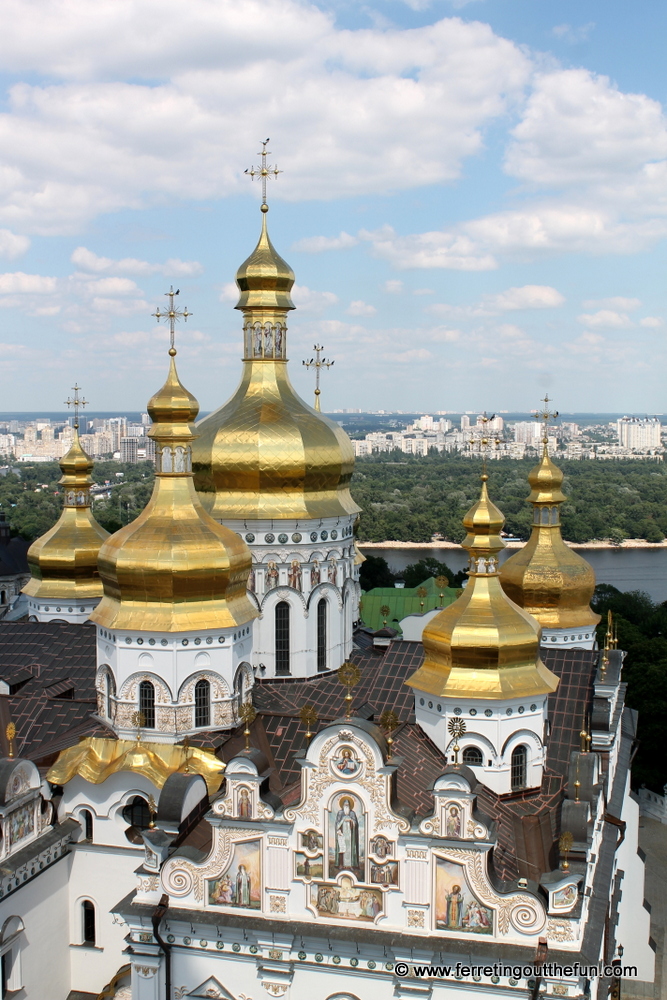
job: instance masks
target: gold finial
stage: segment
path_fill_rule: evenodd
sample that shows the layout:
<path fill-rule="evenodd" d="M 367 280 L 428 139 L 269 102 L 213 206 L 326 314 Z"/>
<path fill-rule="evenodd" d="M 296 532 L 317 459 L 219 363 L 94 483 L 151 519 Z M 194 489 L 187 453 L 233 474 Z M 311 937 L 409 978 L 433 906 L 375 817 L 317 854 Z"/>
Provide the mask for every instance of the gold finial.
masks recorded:
<path fill-rule="evenodd" d="M 182 745 L 185 757 L 184 763 L 182 769 L 183 773 L 190 773 L 190 741 L 188 736 L 184 737 Z"/>
<path fill-rule="evenodd" d="M 346 719 L 351 717 L 352 698 L 351 690 L 359 681 L 361 677 L 361 672 L 358 666 L 351 661 L 345 661 L 338 670 L 338 679 L 341 684 L 346 687 L 347 691 L 345 698 L 346 706 Z"/>
<path fill-rule="evenodd" d="M 536 419 L 543 422 L 543 434 L 542 441 L 544 454 L 547 455 L 548 437 L 548 429 L 549 421 L 557 419 L 559 415 L 558 411 L 550 411 L 549 408 L 550 399 L 547 393 L 541 401 L 544 404 L 541 410 L 538 410 L 534 415 Z"/>
<path fill-rule="evenodd" d="M 183 310 L 176 309 L 174 305 L 174 298 L 180 294 L 180 288 L 174 292 L 172 285 L 168 293 L 164 293 L 169 299 L 169 309 L 166 311 L 161 311 L 159 306 L 153 316 L 159 321 L 166 318 L 169 322 L 170 330 L 170 346 L 169 353 L 172 357 L 176 355 L 176 350 L 174 345 L 175 339 L 175 324 L 180 318 L 187 322 L 187 318 L 193 314 L 188 311 L 186 306 Z"/>
<path fill-rule="evenodd" d="M 572 848 L 574 841 L 573 833 L 566 831 L 560 835 L 558 843 L 560 852 L 564 857 L 562 865 L 563 870 L 567 871 L 569 867 L 568 855 Z"/>
<path fill-rule="evenodd" d="M 245 170 L 245 174 L 249 176 L 254 181 L 255 176 L 260 176 L 262 184 L 262 200 L 261 211 L 268 212 L 268 207 L 266 195 L 267 191 L 266 187 L 267 179 L 271 176 L 277 178 L 278 174 L 282 172 L 275 166 L 267 165 L 267 157 L 270 153 L 267 148 L 269 141 L 268 137 L 262 144 L 262 151 L 257 155 L 261 156 L 261 164 L 257 166 Z"/>
<path fill-rule="evenodd" d="M 449 581 L 447 577 L 440 575 L 435 580 L 435 582 L 438 587 L 440 592 L 439 595 L 440 605 L 442 606 L 444 599 L 444 595 L 443 591 L 449 586 Z"/>
<path fill-rule="evenodd" d="M 385 709 L 380 716 L 380 726 L 386 734 L 387 743 L 389 751 L 389 757 L 392 757 L 392 751 L 393 739 L 392 734 L 397 728 L 399 724 L 399 719 L 397 713 L 391 709 Z"/>
<path fill-rule="evenodd" d="M 65 403 L 68 407 L 74 407 L 74 428 L 78 430 L 79 426 L 79 407 L 84 407 L 89 404 L 85 399 L 79 396 L 80 388 L 76 382 L 75 385 L 72 389 L 74 396 L 73 398 L 68 397 Z"/>
<path fill-rule="evenodd" d="M 387 618 L 390 613 L 391 608 L 387 605 L 381 605 L 380 612 L 383 618 L 383 626 L 387 626 Z"/>
<path fill-rule="evenodd" d="M 10 721 L 6 727 L 5 734 L 9 745 L 8 750 L 8 757 L 12 759 L 15 755 L 15 748 L 14 743 L 16 735 L 16 727 L 14 723 Z"/>
<path fill-rule="evenodd" d="M 158 811 L 157 806 L 155 799 L 152 794 L 149 794 L 147 802 L 150 816 L 149 825 L 149 829 L 155 828 L 155 822 L 154 818 Z"/>
<path fill-rule="evenodd" d="M 448 729 L 450 734 L 455 740 L 453 748 L 454 756 L 454 765 L 458 767 L 458 755 L 460 748 L 458 741 L 465 733 L 467 728 L 464 720 L 460 718 L 451 718 L 448 724 Z"/>
<path fill-rule="evenodd" d="M 313 706 L 309 704 L 306 704 L 301 707 L 300 714 L 301 721 L 306 727 L 306 738 L 308 744 L 313 735 L 312 728 L 318 723 L 318 716 L 317 712 Z"/>
<path fill-rule="evenodd" d="M 239 714 L 245 725 L 244 731 L 245 741 L 245 749 L 246 751 L 250 749 L 250 726 L 255 719 L 257 714 L 252 702 L 246 702 L 239 708 Z"/>
<path fill-rule="evenodd" d="M 427 591 L 425 587 L 422 586 L 418 588 L 417 593 L 420 599 L 420 606 L 423 613 L 424 601 L 427 595 Z"/>
<path fill-rule="evenodd" d="M 575 780 L 574 784 L 575 798 L 575 802 L 579 802 L 579 798 L 581 785 L 581 781 L 579 779 L 579 757 L 577 757 L 576 761 Z"/>
<path fill-rule="evenodd" d="M 320 375 L 322 367 L 328 369 L 334 365 L 335 361 L 329 361 L 321 357 L 321 353 L 324 349 L 322 345 L 316 345 L 312 348 L 315 352 L 315 358 L 312 358 L 308 361 L 302 361 L 303 366 L 307 369 L 314 368 L 315 372 L 316 386 L 314 393 L 315 397 L 314 409 L 319 412 L 321 410 L 320 401 L 321 390 L 320 389 Z"/>
<path fill-rule="evenodd" d="M 141 744 L 141 731 L 145 724 L 146 720 L 144 712 L 140 711 L 135 711 L 131 717 L 131 723 L 137 729 L 136 740 L 137 744 Z"/>
<path fill-rule="evenodd" d="M 582 753 L 587 752 L 588 746 L 588 742 L 589 738 L 587 726 L 587 716 L 585 710 L 582 716 L 582 727 L 579 735 L 581 743 L 580 748 Z"/>

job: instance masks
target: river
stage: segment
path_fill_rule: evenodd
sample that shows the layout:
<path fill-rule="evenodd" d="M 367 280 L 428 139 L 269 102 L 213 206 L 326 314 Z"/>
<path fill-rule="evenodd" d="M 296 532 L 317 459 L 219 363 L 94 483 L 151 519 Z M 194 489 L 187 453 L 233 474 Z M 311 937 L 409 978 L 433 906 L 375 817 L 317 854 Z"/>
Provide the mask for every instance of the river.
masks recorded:
<path fill-rule="evenodd" d="M 593 566 L 598 583 L 608 583 L 623 591 L 644 590 L 655 602 L 667 601 L 667 548 L 661 547 L 656 549 L 638 548 L 580 549 L 576 550 Z M 444 561 L 455 573 L 467 566 L 467 554 L 461 549 L 434 548 L 426 545 L 400 549 L 364 548 L 363 543 L 360 547 L 365 554 L 385 557 L 393 573 L 401 572 L 407 565 L 428 557 Z M 501 561 L 517 550 L 505 550 L 501 557 Z"/>

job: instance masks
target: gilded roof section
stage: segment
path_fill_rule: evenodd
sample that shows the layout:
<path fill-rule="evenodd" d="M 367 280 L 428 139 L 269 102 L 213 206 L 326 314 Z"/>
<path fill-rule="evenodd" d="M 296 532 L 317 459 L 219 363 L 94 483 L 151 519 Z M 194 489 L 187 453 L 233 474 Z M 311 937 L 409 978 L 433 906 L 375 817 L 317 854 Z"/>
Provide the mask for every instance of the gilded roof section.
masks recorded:
<path fill-rule="evenodd" d="M 237 271 L 236 280 L 241 293 L 239 301 L 235 308 L 246 311 L 257 308 L 267 309 L 290 310 L 295 308 L 289 294 L 294 284 L 295 276 L 291 268 L 277 252 L 272 244 L 268 233 L 267 222 L 268 206 L 263 205 L 262 229 L 259 241 L 254 251 Z"/>
<path fill-rule="evenodd" d="M 537 523 L 533 524 L 531 537 L 524 547 L 504 562 L 500 574 L 501 583 L 508 596 L 537 619 L 544 628 L 593 628 L 601 618 L 589 607 L 595 588 L 595 574 L 589 563 L 564 543 L 561 533 L 560 517 L 554 513 L 566 498 L 561 489 L 563 474 L 548 456 L 545 446 L 541 462 L 530 471 L 529 480 L 532 489 L 528 500 L 537 512 Z"/>

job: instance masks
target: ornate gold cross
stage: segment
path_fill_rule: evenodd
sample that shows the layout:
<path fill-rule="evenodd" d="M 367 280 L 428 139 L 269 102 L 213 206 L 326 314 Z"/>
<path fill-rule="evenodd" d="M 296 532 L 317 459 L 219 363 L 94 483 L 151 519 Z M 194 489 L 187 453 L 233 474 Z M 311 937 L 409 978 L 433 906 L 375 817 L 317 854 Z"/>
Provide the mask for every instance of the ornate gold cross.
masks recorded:
<path fill-rule="evenodd" d="M 335 361 L 329 361 L 321 357 L 321 353 L 324 349 L 322 345 L 316 345 L 312 348 L 315 352 L 315 357 L 307 361 L 302 361 L 303 366 L 307 369 L 314 368 L 316 381 L 314 410 L 320 411 L 320 397 L 321 393 L 320 386 L 320 376 L 322 367 L 328 369 L 334 365 Z"/>
<path fill-rule="evenodd" d="M 186 307 L 182 310 L 175 309 L 174 298 L 180 294 L 180 288 L 174 292 L 172 285 L 168 293 L 164 293 L 169 299 L 169 309 L 166 311 L 161 311 L 159 307 L 153 315 L 159 323 L 161 319 L 168 319 L 170 328 L 170 353 L 176 354 L 174 345 L 175 335 L 175 324 L 180 318 L 187 322 L 187 318 L 192 315 Z"/>
<path fill-rule="evenodd" d="M 534 418 L 543 422 L 543 434 L 542 443 L 546 446 L 548 443 L 548 429 L 549 421 L 557 419 L 559 415 L 559 411 L 549 411 L 549 404 L 551 401 L 547 393 L 544 398 L 540 401 L 544 404 L 541 410 L 539 410 L 534 414 Z"/>
<path fill-rule="evenodd" d="M 278 170 L 277 166 L 267 165 L 267 157 L 271 153 L 267 150 L 267 146 L 270 140 L 267 138 L 262 144 L 262 151 L 257 155 L 261 156 L 261 164 L 257 166 L 245 170 L 245 174 L 249 176 L 254 181 L 255 176 L 260 176 L 262 184 L 262 208 L 268 208 L 266 197 L 267 190 L 266 186 L 267 180 L 272 175 L 275 179 L 282 171 Z"/>
<path fill-rule="evenodd" d="M 80 387 L 75 382 L 75 386 L 71 388 L 75 396 L 72 398 L 68 397 L 65 403 L 68 407 L 74 406 L 74 428 L 79 429 L 79 407 L 84 407 L 89 404 L 85 399 L 79 396 Z"/>

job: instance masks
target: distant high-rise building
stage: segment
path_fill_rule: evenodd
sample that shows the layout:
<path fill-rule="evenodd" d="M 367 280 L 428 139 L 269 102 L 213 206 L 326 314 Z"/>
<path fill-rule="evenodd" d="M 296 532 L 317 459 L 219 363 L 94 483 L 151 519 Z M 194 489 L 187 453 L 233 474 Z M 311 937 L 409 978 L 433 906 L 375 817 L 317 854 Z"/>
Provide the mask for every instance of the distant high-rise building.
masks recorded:
<path fill-rule="evenodd" d="M 536 421 L 520 421 L 514 424 L 514 440 L 521 443 L 535 445 L 540 441 L 543 431 L 542 425 Z"/>
<path fill-rule="evenodd" d="M 138 462 L 138 438 L 134 437 L 125 436 L 120 439 L 120 462 L 135 464 Z"/>
<path fill-rule="evenodd" d="M 658 417 L 644 418 L 629 417 L 625 416 L 617 421 L 618 442 L 623 447 L 633 450 L 642 450 L 661 447 L 661 425 Z"/>

